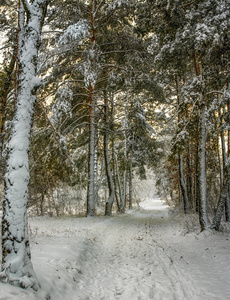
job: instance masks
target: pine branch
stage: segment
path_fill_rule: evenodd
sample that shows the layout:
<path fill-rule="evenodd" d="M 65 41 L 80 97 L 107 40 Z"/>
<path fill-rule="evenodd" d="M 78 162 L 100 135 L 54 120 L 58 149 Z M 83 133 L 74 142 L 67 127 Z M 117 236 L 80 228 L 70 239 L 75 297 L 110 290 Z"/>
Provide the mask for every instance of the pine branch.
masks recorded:
<path fill-rule="evenodd" d="M 56 129 L 53 125 L 49 118 L 48 117 L 48 116 L 44 107 L 42 103 L 37 100 L 37 102 L 41 108 L 49 125 L 50 125 L 54 134 L 54 135 L 55 140 L 59 143 L 60 138 L 61 140 L 61 135 Z M 74 168 L 74 165 L 72 160 L 67 150 L 63 149 L 66 155 L 66 156 L 68 159 L 73 168 Z M 58 136 L 59 140 L 57 138 Z"/>
<path fill-rule="evenodd" d="M 192 1 L 186 4 L 182 5 L 183 9 L 184 8 L 193 4 L 196 2 L 197 2 L 197 0 L 193 0 L 195 1 Z"/>

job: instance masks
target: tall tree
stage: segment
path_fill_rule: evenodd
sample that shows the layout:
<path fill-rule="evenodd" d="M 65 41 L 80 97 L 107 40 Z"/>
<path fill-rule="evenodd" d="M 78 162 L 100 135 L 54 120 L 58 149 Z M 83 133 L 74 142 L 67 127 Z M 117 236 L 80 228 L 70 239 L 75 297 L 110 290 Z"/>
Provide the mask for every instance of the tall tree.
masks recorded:
<path fill-rule="evenodd" d="M 27 0 L 19 0 L 19 18 L 18 22 L 19 26 L 18 47 L 18 79 L 16 107 L 15 115 L 13 121 L 10 139 L 8 147 L 8 151 L 7 168 L 5 176 L 5 186 L 3 204 L 2 233 L 2 270 L 1 277 L 11 284 L 21 286 L 25 288 L 30 287 L 36 290 L 40 287 L 32 266 L 27 223 L 28 183 L 29 185 L 29 165 L 28 156 L 30 141 L 30 135 L 34 110 L 34 106 L 36 99 L 36 92 L 42 83 L 37 76 L 37 61 L 41 32 L 49 0 L 36 0 L 28 2 Z"/>

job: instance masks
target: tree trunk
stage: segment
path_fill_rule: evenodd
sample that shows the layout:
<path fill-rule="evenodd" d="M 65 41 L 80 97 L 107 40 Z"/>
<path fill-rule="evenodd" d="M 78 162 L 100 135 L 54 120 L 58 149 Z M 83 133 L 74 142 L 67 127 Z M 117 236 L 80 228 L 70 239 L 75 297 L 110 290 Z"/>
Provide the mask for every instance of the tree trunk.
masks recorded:
<path fill-rule="evenodd" d="M 224 170 L 224 179 L 220 195 L 216 212 L 211 226 L 212 229 L 219 230 L 220 224 L 221 224 L 221 220 L 223 216 L 224 208 L 226 201 L 228 197 L 229 180 L 230 176 L 229 172 L 228 167 L 225 167 Z"/>
<path fill-rule="evenodd" d="M 225 176 L 228 176 L 228 172 L 224 172 L 225 169 L 227 169 L 227 154 L 226 149 L 225 136 L 224 131 L 222 128 L 220 133 L 221 141 L 222 154 L 223 170 L 223 182 Z M 226 221 L 230 221 L 230 195 L 228 191 L 226 198 L 225 196 L 225 201 L 225 217 Z M 220 110 L 219 113 L 219 117 L 222 119 Z M 225 108 L 223 110 L 224 114 L 226 113 Z M 230 181 L 228 181 L 228 186 L 230 182 Z M 222 121 L 221 119 L 221 123 L 222 125 Z"/>
<path fill-rule="evenodd" d="M 187 151 L 187 155 L 186 159 L 187 165 L 187 173 L 188 171 L 187 178 L 187 191 L 189 206 L 189 208 L 192 208 L 193 206 L 193 185 L 192 176 L 191 159 L 190 146 L 190 142 L 188 142 Z"/>
<path fill-rule="evenodd" d="M 122 212 L 122 195 L 121 182 L 118 168 L 117 163 L 117 158 L 115 154 L 114 155 L 114 181 L 115 185 L 114 186 L 118 188 L 118 192 L 115 193 L 117 203 L 118 211 L 121 212 Z"/>
<path fill-rule="evenodd" d="M 95 103 L 93 95 L 93 90 L 91 86 L 90 101 L 89 124 L 89 157 L 88 178 L 88 183 L 87 204 L 87 216 L 93 216 L 95 215 L 95 211 L 94 184 L 94 168 L 95 148 Z"/>
<path fill-rule="evenodd" d="M 127 93 L 126 101 L 125 114 L 124 127 L 126 128 L 124 129 L 125 135 L 125 145 L 124 154 L 125 158 L 124 162 L 125 166 L 123 167 L 125 167 L 123 175 L 123 188 L 122 197 L 121 208 L 121 212 L 125 212 L 126 204 L 126 198 L 127 180 L 127 123 L 128 105 L 128 91 Z"/>
<path fill-rule="evenodd" d="M 94 162 L 94 197 L 95 201 L 94 199 L 96 205 L 98 205 L 98 183 L 99 185 L 98 180 L 98 131 L 95 127 L 95 145 Z"/>
<path fill-rule="evenodd" d="M 230 181 L 229 179 L 228 186 L 228 212 L 226 216 L 226 221 L 229 222 L 230 222 Z M 228 139 L 227 154 L 229 160 L 230 154 L 230 131 L 228 128 L 228 136 L 227 141 Z M 227 105 L 228 116 L 227 121 L 229 127 L 230 121 L 230 108 L 229 104 L 230 100 L 228 100 Z M 227 89 L 229 90 L 228 83 L 227 85 Z M 230 175 L 229 178 L 230 180 Z"/>
<path fill-rule="evenodd" d="M 196 166 L 195 183 L 195 191 L 196 191 L 195 195 L 196 211 L 197 212 L 199 212 L 200 195 L 199 182 L 199 142 L 197 141 L 196 158 Z"/>
<path fill-rule="evenodd" d="M 205 102 L 203 99 L 203 95 L 201 95 L 201 133 L 200 158 L 200 199 L 199 212 L 201 229 L 202 231 L 208 228 L 209 224 L 207 214 L 207 188 L 206 167 L 206 134 L 207 136 L 206 129 L 206 107 Z"/>
<path fill-rule="evenodd" d="M 43 216 L 44 215 L 44 211 L 43 208 L 45 196 L 45 192 L 42 190 L 41 198 L 40 203 L 40 215 Z"/>
<path fill-rule="evenodd" d="M 30 287 L 37 290 L 39 286 L 38 281 L 32 267 L 31 258 L 28 235 L 27 216 L 28 191 L 29 175 L 29 160 L 28 156 L 33 115 L 37 89 L 40 84 L 40 80 L 36 77 L 36 73 L 38 50 L 40 43 L 40 34 L 46 11 L 47 1 L 35 1 L 31 5 L 24 1 L 20 1 L 19 14 L 19 29 L 20 27 L 18 46 L 18 86 L 16 104 L 16 109 L 13 121 L 8 150 L 7 168 L 5 178 L 5 186 L 3 204 L 2 231 L 2 270 L 1 277 L 11 284 L 20 286 L 25 288 Z"/>
<path fill-rule="evenodd" d="M 189 203 L 188 198 L 186 181 L 184 176 L 183 169 L 183 161 L 182 154 L 179 154 L 179 178 L 181 191 L 183 200 L 184 208 L 184 213 L 188 213 L 189 207 Z M 178 125 L 179 123 L 181 118 L 179 110 L 180 105 L 181 101 L 180 83 L 178 78 L 177 77 L 176 82 L 177 97 L 178 111 Z"/>
<path fill-rule="evenodd" d="M 132 182 L 132 159 L 130 162 L 130 168 L 129 172 L 130 170 L 129 179 L 129 208 L 131 211 L 132 207 L 132 196 L 133 192 L 132 194 L 133 189 Z"/>
<path fill-rule="evenodd" d="M 182 155 L 179 155 L 179 171 L 180 185 L 183 199 L 184 207 L 184 213 L 186 214 L 188 213 L 189 205 L 187 194 L 186 183 L 183 172 L 183 164 Z"/>
<path fill-rule="evenodd" d="M 89 144 L 89 155 L 88 178 L 87 201 L 87 216 L 95 216 L 95 190 L 94 169 L 95 147 L 95 112 L 96 108 L 95 89 L 96 79 L 91 79 L 90 77 L 89 88 Z M 95 40 L 96 42 L 95 35 L 95 1 L 91 0 L 91 9 L 90 13 L 91 25 L 91 39 L 90 37 L 91 48 L 88 54 L 89 56 L 88 61 L 90 73 L 94 74 L 94 70 L 95 64 L 94 57 L 91 56 L 95 49 Z M 88 78 L 85 78 L 85 82 L 88 83 Z M 88 76 L 86 73 L 86 77 Z"/>
<path fill-rule="evenodd" d="M 133 188 L 132 184 L 133 163 L 133 150 L 134 138 L 134 134 L 133 132 L 132 145 L 130 155 L 130 162 L 129 177 L 129 208 L 131 211 L 132 207 L 132 194 Z"/>
<path fill-rule="evenodd" d="M 112 134 L 111 138 L 112 142 L 112 157 L 113 175 L 113 180 L 114 192 L 114 196 L 116 200 L 117 210 L 117 212 L 120 212 L 120 196 L 118 192 L 117 191 L 117 183 L 116 166 L 115 148 L 114 145 L 114 134 Z M 114 102 L 113 95 L 111 95 L 111 131 L 113 132 L 114 130 Z"/>
<path fill-rule="evenodd" d="M 108 181 L 109 195 L 108 199 L 106 199 L 105 211 L 105 215 L 108 216 L 110 216 L 112 212 L 112 207 L 114 200 L 114 189 L 113 178 L 110 166 L 109 152 L 108 149 L 109 140 L 108 127 L 108 100 L 106 90 L 104 93 L 104 127 L 105 125 L 104 132 L 104 154 L 106 171 L 107 181 Z"/>

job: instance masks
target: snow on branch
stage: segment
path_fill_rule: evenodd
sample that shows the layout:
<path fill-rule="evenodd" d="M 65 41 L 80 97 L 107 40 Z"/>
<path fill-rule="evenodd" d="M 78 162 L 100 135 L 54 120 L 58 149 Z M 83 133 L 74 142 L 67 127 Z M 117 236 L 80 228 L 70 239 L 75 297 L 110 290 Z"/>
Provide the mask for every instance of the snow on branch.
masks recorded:
<path fill-rule="evenodd" d="M 59 88 L 55 96 L 55 102 L 52 108 L 52 113 L 50 117 L 51 122 L 57 125 L 64 115 L 69 115 L 67 116 L 71 117 L 71 101 L 73 97 L 73 93 L 71 89 L 67 86 L 69 85 L 64 85 L 60 87 Z"/>
<path fill-rule="evenodd" d="M 80 20 L 75 24 L 71 25 L 65 30 L 63 34 L 59 39 L 59 43 L 60 45 L 64 45 L 73 42 L 77 43 L 79 42 L 86 37 L 90 35 L 89 26 L 86 20 Z"/>
<path fill-rule="evenodd" d="M 129 1 L 125 0 L 115 0 L 114 2 L 113 0 L 111 4 L 108 4 L 107 12 L 108 11 L 109 13 L 109 11 L 117 9 L 122 7 L 123 6 L 130 6 L 130 0 Z"/>

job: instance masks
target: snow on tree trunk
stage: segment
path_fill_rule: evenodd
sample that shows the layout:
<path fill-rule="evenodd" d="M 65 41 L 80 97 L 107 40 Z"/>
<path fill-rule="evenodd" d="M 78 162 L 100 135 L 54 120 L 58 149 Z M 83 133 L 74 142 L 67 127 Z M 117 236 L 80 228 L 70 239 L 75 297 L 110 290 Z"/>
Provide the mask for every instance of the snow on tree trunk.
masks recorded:
<path fill-rule="evenodd" d="M 40 43 L 40 34 L 48 1 L 37 0 L 30 4 L 26 1 L 20 1 L 19 25 L 20 31 L 18 45 L 18 83 L 16 109 L 14 117 L 8 149 L 8 153 L 7 168 L 5 176 L 5 186 L 3 204 L 2 233 L 2 269 L 1 278 L 13 285 L 17 285 L 25 288 L 30 287 L 37 290 L 39 286 L 37 279 L 32 267 L 29 243 L 27 221 L 28 186 L 29 180 L 29 162 L 28 155 L 30 143 L 30 135 L 36 97 L 36 91 L 41 81 L 36 77 L 36 73 L 38 50 Z"/>
<path fill-rule="evenodd" d="M 208 228 L 209 222 L 208 223 L 207 210 L 207 188 L 206 167 L 206 117 L 206 107 L 205 102 L 203 99 L 203 95 L 201 95 L 201 133 L 200 131 L 201 136 L 200 155 L 200 201 L 199 212 L 201 229 L 202 231 Z"/>

